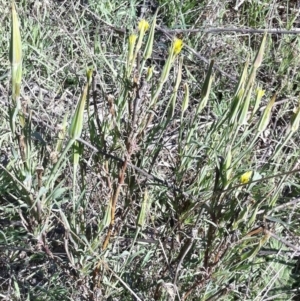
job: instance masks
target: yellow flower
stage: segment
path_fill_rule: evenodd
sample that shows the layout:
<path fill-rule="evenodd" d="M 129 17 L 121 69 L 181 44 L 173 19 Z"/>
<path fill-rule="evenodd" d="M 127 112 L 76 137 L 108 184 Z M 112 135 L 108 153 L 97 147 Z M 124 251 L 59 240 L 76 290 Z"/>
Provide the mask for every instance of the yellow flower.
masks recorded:
<path fill-rule="evenodd" d="M 129 44 L 131 47 L 135 44 L 137 37 L 137 35 L 133 34 L 132 33 L 129 37 Z"/>
<path fill-rule="evenodd" d="M 137 39 L 137 35 L 133 34 L 131 34 L 128 39 L 129 43 L 128 44 L 128 65 L 133 59 L 133 53 L 135 44 Z"/>
<path fill-rule="evenodd" d="M 171 52 L 175 55 L 179 54 L 181 51 L 183 47 L 183 41 L 180 39 L 176 38 L 173 40 L 172 49 L 171 47 Z"/>
<path fill-rule="evenodd" d="M 141 31 L 146 32 L 149 28 L 149 23 L 144 19 L 143 19 L 139 22 L 138 27 L 139 31 Z"/>
<path fill-rule="evenodd" d="M 245 173 L 241 175 L 240 180 L 242 184 L 245 184 L 249 182 L 252 176 L 252 171 L 249 171 L 245 172 Z"/>
<path fill-rule="evenodd" d="M 147 71 L 146 80 L 148 81 L 152 78 L 154 67 L 155 66 L 150 66 L 152 67 L 148 67 Z"/>
<path fill-rule="evenodd" d="M 257 97 L 261 98 L 260 99 L 264 96 L 265 92 L 265 90 L 259 89 L 257 89 L 256 93 L 257 91 Z"/>

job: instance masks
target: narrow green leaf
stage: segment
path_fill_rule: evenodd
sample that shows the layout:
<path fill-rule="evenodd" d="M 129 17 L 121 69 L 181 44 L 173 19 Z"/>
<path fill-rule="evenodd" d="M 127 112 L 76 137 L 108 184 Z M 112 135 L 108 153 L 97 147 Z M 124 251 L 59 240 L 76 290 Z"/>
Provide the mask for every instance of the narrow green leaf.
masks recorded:
<path fill-rule="evenodd" d="M 259 245 L 258 247 L 256 247 L 248 251 L 244 252 L 241 256 L 241 261 L 243 261 L 247 259 L 248 260 L 249 260 L 256 256 L 257 252 L 258 253 L 260 249 Z"/>
<path fill-rule="evenodd" d="M 249 228 L 252 227 L 256 220 L 257 213 L 259 208 L 259 206 L 256 206 L 255 210 L 252 211 L 250 218 L 248 221 L 247 225 Z"/>
<path fill-rule="evenodd" d="M 59 132 L 58 134 L 58 138 L 55 150 L 60 153 L 62 150 L 63 144 L 63 140 L 65 139 L 67 123 L 68 116 L 68 112 L 66 115 L 65 113 L 64 119 Z"/>
<path fill-rule="evenodd" d="M 241 212 L 240 212 L 238 217 L 237 217 L 235 222 L 234 222 L 232 227 L 234 230 L 237 229 L 239 224 L 245 220 L 248 214 L 248 207 L 244 207 Z"/>

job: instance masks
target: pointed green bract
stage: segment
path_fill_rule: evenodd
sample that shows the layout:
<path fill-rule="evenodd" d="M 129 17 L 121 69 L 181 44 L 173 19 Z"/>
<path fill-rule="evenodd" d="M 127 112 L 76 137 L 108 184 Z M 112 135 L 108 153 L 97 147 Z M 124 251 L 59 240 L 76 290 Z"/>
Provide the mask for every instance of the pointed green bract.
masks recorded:
<path fill-rule="evenodd" d="M 10 118 L 10 125 L 12 132 L 15 132 L 16 126 L 17 118 L 19 115 L 19 119 L 22 129 L 25 125 L 24 118 L 20 111 L 21 107 L 20 98 L 20 92 L 22 76 L 22 46 L 18 18 L 14 1 L 13 0 L 11 10 L 11 35 L 10 42 L 9 57 L 11 65 L 12 101 L 12 105 L 9 112 Z"/>
<path fill-rule="evenodd" d="M 12 5 L 12 18 L 11 33 L 10 48 L 9 55 L 12 71 L 12 95 L 13 105 L 20 107 L 18 104 L 18 98 L 20 95 L 20 90 L 22 74 L 22 46 L 18 19 L 15 4 L 13 0 Z"/>
<path fill-rule="evenodd" d="M 212 72 L 214 63 L 213 59 L 210 63 L 208 71 L 202 88 L 201 95 L 201 99 L 197 108 L 195 116 L 199 116 L 197 115 L 203 110 L 207 103 L 209 95 L 211 88 L 212 81 L 213 77 L 212 76 Z"/>
<path fill-rule="evenodd" d="M 245 84 L 247 76 L 247 74 L 249 63 L 249 58 L 248 58 L 245 63 L 243 71 L 239 79 L 239 81 L 236 88 L 235 95 L 239 95 L 237 94 L 241 91 L 239 90 L 244 90 L 245 88 Z"/>
<path fill-rule="evenodd" d="M 138 25 L 139 35 L 138 41 L 136 45 L 135 51 L 134 58 L 136 58 L 137 54 L 141 48 L 142 44 L 143 38 L 146 32 L 149 28 L 149 23 L 144 19 L 142 19 L 139 23 Z"/>
<path fill-rule="evenodd" d="M 240 112 L 239 117 L 239 121 L 238 119 L 239 124 L 246 124 L 247 122 L 247 116 L 251 98 L 252 96 L 253 84 L 254 86 L 257 70 L 261 65 L 263 58 L 264 51 L 266 42 L 266 34 L 265 34 L 262 41 L 258 52 L 254 61 L 253 66 L 251 69 L 246 88 L 245 89 L 245 93 L 242 99 L 243 105 Z"/>
<path fill-rule="evenodd" d="M 231 146 L 228 146 L 226 150 L 226 157 L 224 163 L 221 167 L 221 173 L 223 188 L 226 189 L 231 177 L 232 170 L 231 166 L 232 158 Z"/>
<path fill-rule="evenodd" d="M 250 103 L 251 96 L 252 92 L 252 86 L 250 90 L 249 90 L 247 95 L 240 112 L 239 117 L 238 123 L 241 125 L 243 124 L 247 124 L 247 116 Z"/>
<path fill-rule="evenodd" d="M 144 55 L 143 55 L 145 60 L 146 60 L 151 57 L 153 48 L 154 36 L 156 24 L 156 19 L 158 10 L 156 12 L 153 19 L 150 30 L 146 46 L 145 45 Z"/>
<path fill-rule="evenodd" d="M 133 34 L 131 34 L 128 39 L 128 45 L 127 62 L 127 75 L 129 76 L 131 72 L 132 66 L 134 59 L 134 48 L 136 43 L 137 37 L 137 35 Z"/>
<path fill-rule="evenodd" d="M 292 117 L 291 120 L 291 130 L 292 132 L 296 132 L 297 131 L 299 127 L 300 117 L 300 105 L 299 105 Z"/>
<path fill-rule="evenodd" d="M 265 130 L 268 124 L 270 119 L 271 113 L 272 108 L 276 99 L 276 93 L 271 99 L 267 105 L 267 106 L 260 120 L 258 127 L 258 132 L 261 132 Z"/>
<path fill-rule="evenodd" d="M 184 85 L 185 94 L 184 92 L 184 97 L 182 105 L 182 114 L 187 110 L 189 103 L 189 86 L 186 82 Z"/>
<path fill-rule="evenodd" d="M 260 48 L 256 56 L 256 58 L 254 62 L 254 68 L 257 69 L 261 66 L 262 62 L 265 49 L 266 40 L 267 36 L 267 33 L 265 33 L 263 39 L 261 43 Z"/>
<path fill-rule="evenodd" d="M 181 57 L 179 61 L 179 64 L 177 76 L 175 86 L 174 86 L 172 95 L 169 103 L 168 112 L 168 119 L 172 118 L 174 115 L 176 102 L 178 89 L 181 82 L 182 74 L 182 70 L 183 58 Z"/>
<path fill-rule="evenodd" d="M 234 96 L 229 113 L 229 120 L 230 124 L 234 124 L 235 123 L 238 111 L 239 108 L 242 100 L 244 96 L 244 89 L 240 89 L 242 90 L 239 90 L 238 94 Z"/>
<path fill-rule="evenodd" d="M 238 113 L 239 108 L 243 98 L 244 98 L 245 87 L 245 83 L 247 76 L 247 72 L 249 63 L 247 59 L 243 71 L 241 75 L 238 83 L 236 89 L 228 115 L 229 120 L 230 124 L 234 124 L 236 120 L 236 117 Z"/>
<path fill-rule="evenodd" d="M 89 85 L 89 76 L 88 78 L 88 82 L 85 86 L 83 90 L 79 101 L 77 105 L 75 113 L 73 117 L 69 132 L 70 137 L 73 139 L 81 138 L 80 137 L 82 132 L 83 126 L 83 118 L 85 106 L 87 98 L 87 96 Z"/>
<path fill-rule="evenodd" d="M 149 197 L 147 189 L 146 189 L 144 193 L 144 195 L 140 211 L 138 216 L 137 223 L 136 223 L 138 227 L 143 227 L 145 223 L 149 208 Z"/>
<path fill-rule="evenodd" d="M 250 117 L 254 117 L 253 116 L 257 111 L 261 102 L 261 100 L 265 93 L 264 89 L 263 91 L 259 86 L 256 91 L 256 96 L 255 103 L 254 107 L 252 111 L 252 116 Z"/>
<path fill-rule="evenodd" d="M 82 149 L 81 150 L 81 146 L 76 139 L 80 138 L 82 131 L 83 127 L 84 111 L 88 96 L 88 94 L 92 81 L 93 68 L 88 68 L 86 74 L 87 78 L 87 82 L 83 90 L 79 101 L 77 105 L 75 113 L 73 117 L 69 132 L 72 144 L 73 156 L 73 209 L 75 213 L 76 207 L 76 179 L 77 169 Z M 73 217 L 72 223 L 75 224 L 75 220 Z"/>

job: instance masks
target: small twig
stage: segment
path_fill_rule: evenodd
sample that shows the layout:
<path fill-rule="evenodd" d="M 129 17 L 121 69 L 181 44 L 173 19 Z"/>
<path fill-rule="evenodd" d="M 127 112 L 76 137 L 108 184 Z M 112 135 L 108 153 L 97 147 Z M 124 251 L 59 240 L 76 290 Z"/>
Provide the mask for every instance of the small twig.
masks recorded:
<path fill-rule="evenodd" d="M 276 240 L 289 247 L 293 250 L 297 252 L 300 252 L 300 248 L 299 248 L 295 246 L 289 242 L 281 238 L 275 234 L 270 231 L 265 229 L 264 231 L 265 233 L 266 234 L 276 239 Z"/>
<path fill-rule="evenodd" d="M 12 246 L 8 245 L 0 244 L 0 250 L 5 250 L 20 251 L 28 252 L 37 254 L 44 254 L 41 252 L 39 252 L 24 248 L 20 247 Z"/>
<path fill-rule="evenodd" d="M 272 211 L 278 211 L 285 208 L 290 206 L 292 205 L 296 205 L 300 203 L 300 198 L 297 198 L 288 202 L 278 206 L 272 209 Z"/>
<path fill-rule="evenodd" d="M 17 183 L 31 196 L 31 191 L 21 182 L 8 170 L 1 164 L 0 163 L 0 168 L 4 171 Z M 32 202 L 32 197 L 30 197 L 30 198 Z"/>
<path fill-rule="evenodd" d="M 182 29 L 169 29 L 165 27 L 161 27 L 157 25 L 156 28 L 159 31 L 173 35 L 183 33 L 181 34 L 190 33 L 205 33 L 205 34 L 209 33 L 216 34 L 228 32 L 239 33 L 255 33 L 262 34 L 266 33 L 271 34 L 300 34 L 300 29 L 296 28 L 289 30 L 282 29 L 276 28 L 264 29 L 242 28 L 229 27 L 227 28 L 204 28 Z M 123 35 L 127 33 L 125 29 L 116 27 L 100 18 L 100 17 L 93 12 L 87 8 L 84 9 L 96 18 L 99 22 L 100 21 L 113 30 L 118 33 Z"/>
<path fill-rule="evenodd" d="M 92 81 L 92 95 L 94 108 L 96 123 L 98 127 L 99 132 L 101 133 L 101 123 L 99 117 L 97 103 L 97 96 L 96 85 L 95 76 L 95 72 L 93 72 Z"/>
<path fill-rule="evenodd" d="M 182 29 L 171 29 L 160 27 L 158 27 L 158 30 L 174 35 L 175 34 L 196 33 L 203 33 L 207 34 L 210 33 L 215 34 L 228 32 L 239 33 L 255 33 L 262 34 L 266 33 L 271 34 L 300 34 L 300 29 L 284 30 L 275 28 L 269 29 L 264 29 L 242 28 L 236 28 L 232 27 L 224 28 L 204 28 Z"/>
<path fill-rule="evenodd" d="M 136 124 L 138 112 L 140 105 L 141 102 L 143 98 L 147 85 L 147 84 L 144 78 L 141 78 L 141 81 L 139 86 L 137 89 L 136 96 L 134 100 L 133 108 L 132 119 L 132 128 Z"/>
<path fill-rule="evenodd" d="M 137 301 L 142 301 L 132 289 L 117 275 L 106 263 L 106 268 L 116 277 L 129 292 L 135 297 Z"/>
<path fill-rule="evenodd" d="M 110 201 L 111 214 L 110 219 L 111 219 L 109 227 L 108 232 L 104 241 L 102 248 L 104 250 L 106 249 L 109 243 L 109 242 L 114 230 L 115 220 L 115 214 L 117 202 L 118 199 L 120 194 L 121 188 L 124 184 L 125 173 L 128 165 L 128 159 L 126 156 L 126 158 L 123 162 L 121 167 L 119 171 L 118 180 L 118 182 L 115 187 L 114 192 Z"/>
<path fill-rule="evenodd" d="M 275 249 L 269 248 L 271 249 L 264 249 L 266 248 L 262 249 L 258 252 L 258 256 L 278 255 L 285 256 L 289 256 L 291 258 L 295 256 L 299 256 L 299 252 L 293 252 L 290 250 Z"/>
<path fill-rule="evenodd" d="M 181 251 L 176 261 L 178 261 L 177 267 L 176 270 L 173 284 L 176 286 L 176 284 L 178 277 L 179 269 L 180 271 L 183 262 L 185 258 L 189 252 L 191 248 L 192 247 L 197 234 L 196 231 L 193 231 L 193 234 L 191 238 L 188 238 L 187 242 L 185 244 L 181 250 Z"/>

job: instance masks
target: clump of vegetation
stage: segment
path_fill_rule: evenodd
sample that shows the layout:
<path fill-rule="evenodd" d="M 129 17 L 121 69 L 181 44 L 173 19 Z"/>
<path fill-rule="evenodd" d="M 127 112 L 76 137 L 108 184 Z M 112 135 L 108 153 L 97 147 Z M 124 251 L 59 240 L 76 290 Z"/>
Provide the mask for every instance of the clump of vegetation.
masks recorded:
<path fill-rule="evenodd" d="M 158 24 L 158 19 L 167 18 L 170 27 L 174 7 L 164 5 L 138 20 L 128 32 L 121 27 L 124 11 L 116 12 L 116 25 L 108 21 L 114 6 L 95 1 L 93 10 L 102 12 L 107 31 L 99 37 L 99 25 L 91 28 L 84 14 L 97 15 L 84 6 L 79 6 L 85 11 L 70 18 L 69 30 L 76 23 L 78 36 L 61 26 L 72 43 L 68 44 L 59 33 L 53 39 L 62 45 L 52 49 L 57 60 L 68 54 L 68 64 L 53 66 L 52 57 L 43 60 L 49 50 L 40 24 L 34 25 L 26 40 L 19 31 L 22 23 L 25 36 L 26 20 L 19 20 L 14 1 L 11 7 L 10 65 L 11 69 L 7 99 L 1 111 L 1 147 L 3 152 L 0 179 L 1 200 L 0 205 L 0 292 L 2 298 L 9 300 L 103 300 L 291 300 L 297 298 L 298 214 L 298 156 L 300 108 L 297 104 L 293 112 L 284 101 L 275 102 L 281 92 L 290 89 L 284 83 L 276 92 L 268 86 L 264 75 L 269 69 L 262 70 L 264 58 L 270 65 L 269 51 L 273 42 L 267 32 L 253 43 L 256 50 L 252 60 L 247 59 L 237 76 L 228 76 L 211 59 L 206 70 L 190 62 L 199 55 L 193 48 L 193 38 L 186 40 Z M 183 24 L 197 21 L 192 13 L 200 4 L 188 1 L 179 15 Z M 50 7 L 34 6 L 32 13 L 50 23 Z M 71 67 L 74 63 L 82 69 L 87 66 L 85 74 Z M 219 70 L 230 84 L 216 78 Z M 47 87 L 42 88 L 43 78 L 49 80 Z M 39 58 L 31 63 L 33 50 Z M 62 6 L 62 16 L 68 8 Z"/>

